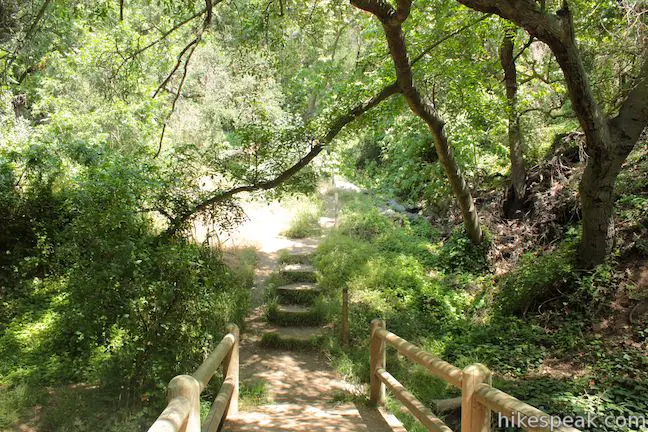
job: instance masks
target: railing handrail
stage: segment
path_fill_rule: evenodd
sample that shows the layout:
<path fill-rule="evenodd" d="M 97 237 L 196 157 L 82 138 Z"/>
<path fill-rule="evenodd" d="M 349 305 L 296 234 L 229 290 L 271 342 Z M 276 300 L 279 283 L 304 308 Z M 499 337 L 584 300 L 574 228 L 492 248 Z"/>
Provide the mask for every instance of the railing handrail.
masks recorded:
<path fill-rule="evenodd" d="M 239 328 L 234 324 L 230 324 L 226 327 L 228 332 L 217 346 L 192 375 L 180 375 L 173 378 L 167 388 L 167 406 L 147 432 L 196 432 L 205 431 L 212 432 L 217 431 L 228 414 L 236 414 L 238 410 L 239 376 Z M 224 381 L 215 399 L 209 414 L 201 428 L 200 417 L 200 395 L 222 363 L 224 367 Z"/>
<path fill-rule="evenodd" d="M 404 386 L 386 371 L 386 344 L 394 347 L 397 351 L 423 367 L 437 377 L 461 390 L 461 432 L 489 432 L 491 425 L 490 410 L 495 411 L 515 421 L 515 415 L 527 418 L 546 419 L 555 419 L 546 413 L 502 391 L 491 386 L 491 373 L 485 365 L 473 364 L 462 370 L 451 364 L 423 350 L 404 339 L 386 330 L 384 320 L 374 319 L 371 324 L 371 339 L 370 402 L 374 405 L 384 404 L 386 386 L 391 390 L 394 396 L 404 404 L 408 409 L 428 430 L 438 432 L 450 432 L 449 428 L 427 407 L 406 390 Z M 526 427 L 522 425 L 525 430 L 536 432 L 580 432 L 577 428 L 561 425 L 541 423 L 535 427 Z"/>
<path fill-rule="evenodd" d="M 391 332 L 383 328 L 377 328 L 375 335 L 383 339 L 387 343 L 399 352 L 409 358 L 416 363 L 424 367 L 434 375 L 458 388 L 461 388 L 462 370 L 447 362 L 419 348 L 413 344 Z"/>

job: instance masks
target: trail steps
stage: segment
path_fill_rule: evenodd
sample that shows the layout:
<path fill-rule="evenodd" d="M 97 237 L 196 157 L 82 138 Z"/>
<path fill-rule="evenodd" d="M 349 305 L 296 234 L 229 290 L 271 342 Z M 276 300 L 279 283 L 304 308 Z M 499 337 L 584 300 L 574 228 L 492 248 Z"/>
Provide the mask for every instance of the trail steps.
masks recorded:
<path fill-rule="evenodd" d="M 235 416 L 225 421 L 224 430 L 232 432 L 247 431 L 302 431 L 306 432 L 343 431 L 384 432 L 397 430 L 403 431 L 395 417 L 351 402 L 344 402 L 356 390 L 338 376 L 318 349 L 325 338 L 331 334 L 331 329 L 324 325 L 326 320 L 325 312 L 321 306 L 323 291 L 317 284 L 317 274 L 311 258 L 320 238 L 296 240 L 294 247 L 275 252 L 269 257 L 263 257 L 268 264 L 274 261 L 274 275 L 281 285 L 274 287 L 272 294 L 277 298 L 267 305 L 259 305 L 247 321 L 248 334 L 244 334 L 241 344 L 242 389 L 249 383 L 257 383 L 261 381 L 265 384 L 267 401 L 264 405 L 245 408 Z M 269 273 L 267 264 L 264 276 L 258 282 L 260 293 L 264 292 Z M 332 218 L 326 224 L 332 226 Z"/>

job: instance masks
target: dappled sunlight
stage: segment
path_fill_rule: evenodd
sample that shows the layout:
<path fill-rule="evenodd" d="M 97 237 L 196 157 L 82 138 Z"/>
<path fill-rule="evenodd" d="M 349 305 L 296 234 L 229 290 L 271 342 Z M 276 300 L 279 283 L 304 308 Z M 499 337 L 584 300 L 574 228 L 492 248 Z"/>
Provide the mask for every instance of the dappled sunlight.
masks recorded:
<path fill-rule="evenodd" d="M 292 431 L 371 431 L 392 430 L 390 425 L 398 426 L 393 422 L 393 418 L 386 419 L 376 410 L 361 409 L 363 415 L 359 415 L 359 409 L 355 404 L 349 403 L 333 406 L 319 404 L 307 405 L 286 403 L 261 407 L 253 412 L 243 412 L 228 422 L 224 431 L 271 431 L 275 432 Z M 401 426 L 400 430 L 405 431 Z"/>
<path fill-rule="evenodd" d="M 329 326 L 307 326 L 302 320 L 287 326 L 268 319 L 264 294 L 270 279 L 275 280 L 279 276 L 307 278 L 309 271 L 314 278 L 312 267 L 295 261 L 285 262 L 286 257 L 312 256 L 323 235 L 319 234 L 305 238 L 291 239 L 284 235 L 303 208 L 298 200 L 290 200 L 282 205 L 276 202 L 270 204 L 247 202 L 243 205 L 249 220 L 238 228 L 224 243 L 231 249 L 251 244 L 256 250 L 257 263 L 252 298 L 253 309 L 246 319 L 240 353 L 242 384 L 264 382 L 264 395 L 268 404 L 251 408 L 227 419 L 225 431 L 391 431 L 400 424 L 391 416 L 388 420 L 378 411 L 339 400 L 352 400 L 359 390 L 346 382 L 332 369 L 324 355 L 318 350 L 294 350 L 267 348 L 262 344 L 264 335 L 274 333 L 290 340 L 306 341 L 330 330 Z M 335 226 L 337 210 L 332 196 L 328 193 L 324 198 L 323 214 L 316 221 L 325 232 Z M 308 310 L 304 305 L 283 304 L 280 309 L 287 314 Z M 305 203 L 304 207 L 313 207 L 313 203 Z M 298 282 L 315 285 L 300 279 Z"/>

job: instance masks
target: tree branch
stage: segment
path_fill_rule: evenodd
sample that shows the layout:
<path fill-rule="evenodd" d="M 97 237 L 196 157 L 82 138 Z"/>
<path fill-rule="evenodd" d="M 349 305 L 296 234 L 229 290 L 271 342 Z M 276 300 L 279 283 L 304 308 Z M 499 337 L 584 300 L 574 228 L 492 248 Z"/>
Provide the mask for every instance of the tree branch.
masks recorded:
<path fill-rule="evenodd" d="M 173 98 L 171 108 L 164 122 L 158 144 L 158 148 L 153 158 L 157 158 L 161 152 L 164 138 L 168 122 L 175 110 L 188 74 L 188 66 L 193 55 L 198 45 L 202 39 L 202 34 L 206 31 L 212 20 L 212 0 L 205 0 L 206 4 L 206 16 L 201 29 L 195 39 L 190 42 L 181 52 L 178 57 L 176 65 L 167 77 L 156 90 L 153 96 L 154 99 L 162 89 L 166 89 L 166 85 L 179 67 L 186 52 L 188 53 L 184 61 L 183 72 L 181 79 Z"/>
<path fill-rule="evenodd" d="M 402 8 L 407 8 L 407 4 L 402 7 L 399 1 L 399 11 L 395 11 L 390 5 L 381 0 L 351 0 L 351 4 L 374 15 L 381 21 L 391 56 L 395 69 L 398 85 L 412 112 L 425 122 L 433 135 L 435 147 L 441 164 L 447 176 L 455 197 L 460 208 L 466 229 L 471 240 L 476 244 L 480 243 L 483 237 L 478 215 L 475 208 L 473 199 L 462 172 L 454 157 L 444 128 L 445 124 L 431 103 L 425 99 L 419 90 L 414 84 L 412 65 L 409 59 L 405 38 L 402 25 L 408 9 L 401 16 Z"/>
<path fill-rule="evenodd" d="M 200 11 L 188 17 L 176 24 L 172 27 L 166 31 L 162 33 L 160 37 L 144 46 L 131 53 L 124 58 L 122 63 L 118 68 L 118 72 L 124 65 L 124 64 L 133 59 L 137 56 L 149 49 L 158 44 L 164 40 L 170 35 L 176 31 L 197 18 L 198 18 L 209 12 L 207 7 Z M 223 0 L 220 0 L 213 4 L 209 3 L 213 6 Z"/>
<path fill-rule="evenodd" d="M 522 46 L 520 50 L 513 58 L 513 62 L 517 62 L 516 61 L 530 46 L 534 41 L 534 37 L 532 36 L 530 36 L 528 41 Z"/>
<path fill-rule="evenodd" d="M 568 5 L 565 0 L 562 8 L 555 14 L 547 13 L 538 8 L 534 0 L 457 0 L 462 4 L 479 11 L 493 13 L 516 24 L 524 29 L 532 36 L 544 42 L 549 46 L 557 60 L 563 72 L 574 111 L 587 138 L 590 151 L 605 151 L 609 140 L 609 128 L 606 120 L 599 106 L 594 99 L 585 69 L 574 38 L 573 23 Z"/>
<path fill-rule="evenodd" d="M 487 14 L 479 18 L 450 33 L 444 36 L 440 39 L 433 43 L 416 56 L 411 62 L 412 67 L 414 65 L 430 52 L 437 47 L 447 40 L 466 30 L 489 17 L 491 15 Z"/>
<path fill-rule="evenodd" d="M 398 82 L 392 82 L 384 87 L 375 95 L 366 102 L 359 104 L 337 117 L 330 125 L 328 130 L 321 139 L 319 143 L 315 144 L 307 154 L 286 170 L 282 172 L 272 179 L 254 184 L 239 186 L 216 194 L 204 201 L 195 205 L 192 209 L 172 219 L 165 235 L 169 236 L 175 234 L 187 220 L 197 213 L 211 206 L 228 200 L 240 193 L 271 189 L 278 186 L 287 181 L 308 164 L 333 140 L 343 128 L 385 100 L 396 94 L 400 93 Z M 412 66 L 419 61 L 434 48 L 459 33 L 487 18 L 486 15 L 449 34 L 434 42 L 420 53 L 412 62 Z"/>
<path fill-rule="evenodd" d="M 637 83 L 622 103 L 619 112 L 616 117 L 612 118 L 609 123 L 612 130 L 620 139 L 624 151 L 629 152 L 632 148 L 640 136 L 642 132 L 648 125 L 648 52 L 645 52 Z"/>
<path fill-rule="evenodd" d="M 191 49 L 184 64 L 183 73 L 179 84 L 173 98 L 171 108 L 164 122 L 158 144 L 158 148 L 153 158 L 157 158 L 161 152 L 164 138 L 168 122 L 175 111 L 177 103 L 180 97 L 188 72 L 188 66 L 192 56 L 198 45 L 196 42 Z"/>
<path fill-rule="evenodd" d="M 45 0 L 38 11 L 34 19 L 30 25 L 24 36 L 17 44 L 15 48 L 11 54 L 6 61 L 4 69 L 3 74 L 6 74 L 13 63 L 18 56 L 19 52 L 23 47 L 31 38 L 36 30 L 37 27 L 41 20 L 42 20 L 47 9 L 52 0 Z"/>
<path fill-rule="evenodd" d="M 164 235 L 172 237 L 182 226 L 187 221 L 197 213 L 204 210 L 210 206 L 229 200 L 235 195 L 244 192 L 251 192 L 272 189 L 289 180 L 324 150 L 343 128 L 365 113 L 393 95 L 399 93 L 399 87 L 397 83 L 391 83 L 383 88 L 370 99 L 363 103 L 357 105 L 335 119 L 330 125 L 328 130 L 316 144 L 312 146 L 310 151 L 290 167 L 273 178 L 258 183 L 235 187 L 226 191 L 220 192 L 203 201 L 172 219 Z"/>

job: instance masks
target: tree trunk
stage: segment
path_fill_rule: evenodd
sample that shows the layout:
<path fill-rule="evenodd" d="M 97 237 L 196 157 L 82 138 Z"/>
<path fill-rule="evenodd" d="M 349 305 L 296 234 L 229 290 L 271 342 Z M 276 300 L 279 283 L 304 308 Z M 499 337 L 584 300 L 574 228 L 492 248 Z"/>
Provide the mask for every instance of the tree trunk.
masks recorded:
<path fill-rule="evenodd" d="M 466 231 L 474 244 L 480 243 L 483 237 L 479 219 L 472 196 L 461 170 L 454 157 L 444 129 L 444 123 L 432 105 L 421 94 L 414 84 L 411 63 L 408 56 L 402 24 L 408 17 L 411 4 L 411 0 L 399 0 L 396 11 L 389 3 L 378 0 L 350 0 L 353 5 L 371 13 L 377 17 L 383 25 L 391 56 L 395 67 L 398 85 L 412 112 L 425 121 L 433 135 L 436 150 L 441 164 L 447 176 L 461 211 Z"/>
<path fill-rule="evenodd" d="M 611 151 L 603 152 L 597 151 L 591 152 L 580 183 L 580 197 L 582 209 L 582 239 L 579 252 L 579 265 L 584 268 L 590 268 L 603 262 L 613 249 L 615 236 L 614 213 L 615 183 L 623 163 L 634 146 L 634 142 L 629 142 L 618 133 L 618 129 L 612 126 L 612 137 L 606 145 Z"/>
<path fill-rule="evenodd" d="M 588 268 L 603 262 L 608 253 L 612 250 L 614 242 L 613 200 L 614 184 L 614 178 L 597 178 L 593 172 L 598 170 L 593 168 L 594 162 L 590 159 L 584 173 L 580 186 L 582 213 L 583 217 L 582 240 L 580 247 L 579 262 L 583 267 Z"/>
<path fill-rule="evenodd" d="M 511 165 L 510 171 L 511 189 L 505 204 L 505 216 L 510 219 L 520 217 L 526 192 L 526 177 L 523 150 L 521 141 L 520 118 L 517 109 L 517 72 L 513 53 L 514 47 L 513 39 L 514 35 L 507 29 L 500 48 L 500 60 L 504 73 L 504 80 L 506 88 L 508 123 L 508 142 Z"/>
<path fill-rule="evenodd" d="M 619 112 L 614 118 L 606 118 L 594 97 L 575 38 L 572 17 L 567 0 L 563 1 L 563 7 L 554 14 L 538 8 L 535 2 L 523 0 L 457 0 L 463 4 L 480 12 L 494 13 L 522 27 L 532 36 L 546 43 L 552 51 L 564 75 L 573 109 L 586 136 L 589 159 L 580 186 L 583 221 L 582 242 L 580 247 L 579 262 L 582 268 L 591 268 L 604 261 L 613 246 L 614 232 L 613 212 L 614 202 L 614 183 L 624 161 L 639 139 L 642 132 L 648 125 L 648 50 L 643 49 L 641 68 L 634 82 L 634 86 L 620 106 Z"/>

